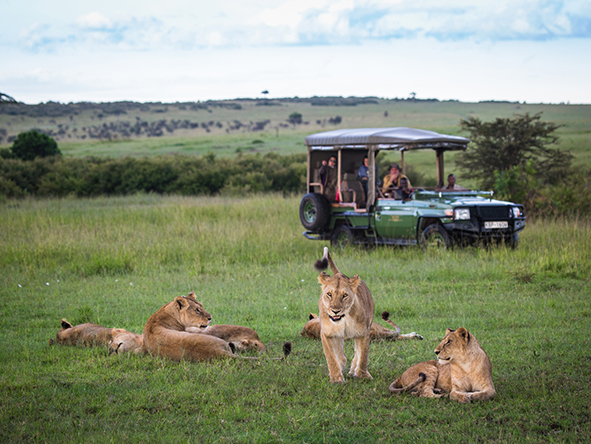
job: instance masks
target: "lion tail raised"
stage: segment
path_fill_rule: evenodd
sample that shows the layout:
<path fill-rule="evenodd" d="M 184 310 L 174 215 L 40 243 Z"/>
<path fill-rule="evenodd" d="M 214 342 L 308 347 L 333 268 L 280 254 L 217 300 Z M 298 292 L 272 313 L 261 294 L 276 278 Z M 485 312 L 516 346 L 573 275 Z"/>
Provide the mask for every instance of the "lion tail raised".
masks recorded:
<path fill-rule="evenodd" d="M 339 269 L 334 262 L 327 247 L 324 247 L 324 254 L 321 260 L 317 260 L 315 264 L 315 268 L 320 271 L 325 270 L 329 265 L 334 275 L 335 274 L 340 273 Z"/>
<path fill-rule="evenodd" d="M 413 389 L 426 380 L 426 375 L 421 372 L 416 380 L 410 384 L 405 387 L 403 387 L 399 377 L 389 386 L 389 390 L 391 394 L 395 394 L 407 392 Z"/>
<path fill-rule="evenodd" d="M 394 327 L 396 335 L 399 335 L 401 331 L 400 327 L 392 321 L 389 318 L 390 315 L 388 311 L 384 311 L 381 315 L 382 319 L 392 326 Z"/>

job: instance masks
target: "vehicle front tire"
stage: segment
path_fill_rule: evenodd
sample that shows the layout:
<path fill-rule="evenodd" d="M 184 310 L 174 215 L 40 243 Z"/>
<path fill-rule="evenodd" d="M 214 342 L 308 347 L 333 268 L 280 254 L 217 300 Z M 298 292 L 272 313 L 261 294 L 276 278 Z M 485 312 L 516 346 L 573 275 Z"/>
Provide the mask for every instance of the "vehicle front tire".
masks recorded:
<path fill-rule="evenodd" d="M 427 227 L 423 232 L 420 239 L 420 244 L 423 250 L 439 250 L 451 248 L 452 244 L 451 240 L 448 234 L 444 228 L 439 224 L 432 224 Z"/>
<path fill-rule="evenodd" d="M 324 195 L 316 193 L 308 193 L 301 200 L 299 211 L 300 219 L 303 226 L 310 231 L 320 231 L 324 229 L 330 220 L 331 212 L 331 205 Z"/>
<path fill-rule="evenodd" d="M 506 238 L 506 245 L 512 249 L 516 249 L 518 247 L 519 243 L 519 233 L 514 233 L 514 234 Z"/>
<path fill-rule="evenodd" d="M 355 243 L 355 238 L 353 233 L 347 226 L 341 225 L 336 228 L 333 232 L 331 240 L 331 245 L 334 247 L 342 247 L 352 245 Z"/>

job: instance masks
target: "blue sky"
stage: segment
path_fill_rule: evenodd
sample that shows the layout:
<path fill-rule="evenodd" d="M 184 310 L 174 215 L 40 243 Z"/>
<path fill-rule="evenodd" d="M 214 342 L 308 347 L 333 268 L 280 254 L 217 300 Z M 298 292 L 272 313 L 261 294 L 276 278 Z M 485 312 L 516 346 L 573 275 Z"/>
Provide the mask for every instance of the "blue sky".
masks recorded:
<path fill-rule="evenodd" d="M 591 103 L 591 1 L 516 0 L 478 1 L 456 0 L 349 0 L 335 1 L 313 0 L 198 1 L 192 0 L 142 1 L 0 0 L 0 91 L 26 103 L 130 100 L 172 102 L 261 96 L 261 91 L 269 90 L 269 97 L 306 97 L 316 95 L 407 97 L 414 91 L 419 98 L 455 99 L 464 101 L 507 100 L 534 103 Z"/>

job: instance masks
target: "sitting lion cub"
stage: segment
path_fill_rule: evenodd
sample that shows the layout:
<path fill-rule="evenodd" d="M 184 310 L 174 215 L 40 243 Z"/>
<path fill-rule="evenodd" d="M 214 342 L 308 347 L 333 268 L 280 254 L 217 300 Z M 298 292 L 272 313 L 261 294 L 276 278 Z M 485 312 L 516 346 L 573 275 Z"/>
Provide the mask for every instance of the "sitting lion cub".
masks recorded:
<path fill-rule="evenodd" d="M 370 340 L 391 340 L 416 339 L 422 340 L 424 337 L 414 332 L 403 334 L 399 333 L 402 329 L 389 319 L 389 313 L 385 310 L 382 314 L 382 319 L 394 327 L 393 331 L 373 322 L 370 329 Z M 310 313 L 309 320 L 302 329 L 301 334 L 303 336 L 312 339 L 320 339 L 320 320 L 316 314 Z"/>
<path fill-rule="evenodd" d="M 423 397 L 441 397 L 448 393 L 451 399 L 464 403 L 474 400 L 486 400 L 494 398 L 495 392 L 492 376 L 492 367 L 489 357 L 479 344 L 475 337 L 462 327 L 456 330 L 447 329 L 446 335 L 434 351 L 438 357 L 438 361 L 428 361 L 413 365 L 391 384 L 388 390 L 392 393 L 411 392 Z"/>
<path fill-rule="evenodd" d="M 197 328 L 203 331 L 211 321 L 211 316 L 195 298 L 192 291 L 187 297 L 177 297 L 171 302 L 162 307 L 148 319 L 143 331 L 144 342 L 142 350 L 156 356 L 161 356 L 176 360 L 186 359 L 193 361 L 199 361 L 222 357 L 234 357 L 234 345 L 216 337 L 202 334 L 196 334 L 184 331 L 189 328 Z"/>
<path fill-rule="evenodd" d="M 346 357 L 344 351 L 344 340 L 353 338 L 355 342 L 355 350 L 349 374 L 354 377 L 372 379 L 368 369 L 370 338 L 370 329 L 373 321 L 374 309 L 374 301 L 366 284 L 361 281 L 358 275 L 350 278 L 339 272 L 326 246 L 322 260 L 317 261 L 315 265 L 318 270 L 325 270 L 329 264 L 333 273 L 332 277 L 323 271 L 319 276 L 319 281 L 322 286 L 322 292 L 319 301 L 320 336 L 330 375 L 330 382 L 340 383 L 344 382 L 343 372 L 346 365 Z"/>

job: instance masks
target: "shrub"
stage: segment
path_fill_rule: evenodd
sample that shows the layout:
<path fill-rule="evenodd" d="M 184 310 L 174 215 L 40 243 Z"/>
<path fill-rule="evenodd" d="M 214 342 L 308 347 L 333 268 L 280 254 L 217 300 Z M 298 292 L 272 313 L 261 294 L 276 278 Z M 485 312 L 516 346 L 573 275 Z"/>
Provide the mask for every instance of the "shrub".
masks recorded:
<path fill-rule="evenodd" d="M 38 157 L 46 157 L 50 156 L 61 155 L 60 151 L 55 140 L 47 135 L 40 133 L 36 130 L 32 130 L 26 132 L 20 133 L 15 140 L 11 148 L 12 153 L 16 158 L 27 161 L 33 160 Z"/>

